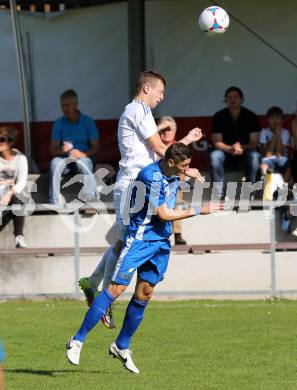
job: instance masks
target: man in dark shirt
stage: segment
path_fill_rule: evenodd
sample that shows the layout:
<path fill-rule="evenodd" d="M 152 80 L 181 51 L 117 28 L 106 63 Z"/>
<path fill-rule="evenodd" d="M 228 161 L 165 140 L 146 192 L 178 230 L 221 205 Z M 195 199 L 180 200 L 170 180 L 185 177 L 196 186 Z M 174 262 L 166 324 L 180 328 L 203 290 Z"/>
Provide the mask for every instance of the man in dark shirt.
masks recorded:
<path fill-rule="evenodd" d="M 260 163 L 260 155 L 257 149 L 260 126 L 257 116 L 253 112 L 242 106 L 244 99 L 243 93 L 240 88 L 231 86 L 227 89 L 224 96 L 227 108 L 221 110 L 216 113 L 213 118 L 212 137 L 213 150 L 210 153 L 210 166 L 213 184 L 217 196 L 224 199 L 226 192 L 226 185 L 224 185 L 224 167 L 227 165 L 234 169 L 240 169 L 245 170 L 246 182 L 255 183 Z"/>

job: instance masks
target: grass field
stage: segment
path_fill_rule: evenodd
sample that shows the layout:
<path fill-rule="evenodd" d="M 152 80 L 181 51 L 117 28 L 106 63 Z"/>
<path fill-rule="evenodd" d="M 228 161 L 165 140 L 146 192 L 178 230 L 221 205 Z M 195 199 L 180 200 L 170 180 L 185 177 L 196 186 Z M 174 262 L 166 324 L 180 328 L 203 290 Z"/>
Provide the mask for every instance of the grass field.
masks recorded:
<path fill-rule="evenodd" d="M 132 347 L 135 361 L 141 371 L 140 375 L 134 375 L 125 370 L 119 361 L 110 357 L 107 352 L 109 345 L 117 334 L 117 330 L 110 331 L 98 325 L 89 336 L 82 350 L 80 367 L 69 365 L 65 357 L 65 342 L 74 332 L 80 324 L 85 312 L 85 307 L 82 302 L 70 301 L 48 301 L 44 302 L 4 302 L 0 304 L 0 336 L 4 342 L 7 355 L 5 366 L 6 385 L 8 390 L 39 389 L 178 389 L 259 389 L 297 390 L 297 301 L 200 301 L 152 302 L 147 310 L 145 318 L 133 341 Z M 117 320 L 120 325 L 127 303 L 119 302 L 116 310 Z"/>

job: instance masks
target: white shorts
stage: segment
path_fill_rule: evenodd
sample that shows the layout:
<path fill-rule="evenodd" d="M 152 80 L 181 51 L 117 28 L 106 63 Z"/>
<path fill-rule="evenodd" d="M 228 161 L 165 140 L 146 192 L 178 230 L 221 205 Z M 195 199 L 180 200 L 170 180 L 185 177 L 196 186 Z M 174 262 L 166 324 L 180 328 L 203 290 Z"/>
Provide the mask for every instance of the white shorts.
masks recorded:
<path fill-rule="evenodd" d="M 116 219 L 117 235 L 117 239 L 123 241 L 125 236 L 126 230 L 129 225 L 130 221 L 129 215 L 130 209 L 130 202 L 131 196 L 134 180 L 132 179 L 120 179 L 115 185 L 113 194 Z"/>

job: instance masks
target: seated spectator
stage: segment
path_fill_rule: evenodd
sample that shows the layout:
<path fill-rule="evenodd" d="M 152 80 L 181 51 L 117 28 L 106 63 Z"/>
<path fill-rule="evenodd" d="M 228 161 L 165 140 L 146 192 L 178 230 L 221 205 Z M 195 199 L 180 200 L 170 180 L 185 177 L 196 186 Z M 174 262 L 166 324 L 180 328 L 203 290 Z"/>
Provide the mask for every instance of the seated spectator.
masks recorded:
<path fill-rule="evenodd" d="M 288 152 L 292 144 L 291 139 L 290 132 L 282 127 L 283 121 L 283 110 L 279 107 L 275 106 L 268 109 L 267 113 L 268 127 L 262 129 L 260 133 L 259 142 L 261 147 L 262 157 L 261 170 L 264 176 L 269 172 L 277 172 L 282 174 L 284 181 L 288 183 L 291 175 Z"/>
<path fill-rule="evenodd" d="M 159 119 L 158 124 L 158 129 L 161 139 L 165 145 L 169 146 L 174 143 L 176 143 L 176 138 L 175 140 L 176 135 L 177 127 L 176 121 L 172 117 L 168 116 L 164 116 Z M 183 239 L 181 230 L 182 222 L 181 220 L 177 221 L 173 221 L 173 230 L 175 242 L 175 245 L 187 245 L 186 241 Z M 179 203 L 183 201 L 183 192 L 179 190 L 177 201 Z M 185 177 L 181 179 L 185 181 Z"/>
<path fill-rule="evenodd" d="M 242 106 L 244 99 L 243 93 L 240 88 L 232 86 L 227 89 L 224 96 L 227 107 L 217 112 L 213 117 L 212 134 L 212 143 L 213 147 L 210 153 L 210 168 L 215 194 L 219 198 L 224 199 L 226 194 L 226 184 L 224 184 L 224 168 L 227 166 L 234 170 L 240 169 L 245 171 L 246 182 L 255 183 L 260 163 L 260 155 L 257 150 L 260 127 L 257 116 L 253 112 Z"/>
<path fill-rule="evenodd" d="M 24 189 L 27 183 L 28 171 L 28 165 L 27 158 L 19 151 L 13 148 L 13 145 L 17 137 L 17 129 L 6 127 L 2 127 L 0 130 L 0 207 L 3 209 L 0 212 L 0 217 L 2 225 L 2 229 L 5 224 L 2 220 L 12 215 L 14 227 L 15 243 L 16 247 L 20 247 L 24 248 L 27 246 L 23 236 L 24 216 L 18 213 L 5 210 L 4 206 L 11 205 L 19 205 L 23 202 L 17 197 Z"/>
<path fill-rule="evenodd" d="M 94 198 L 96 193 L 96 184 L 93 173 L 93 158 L 97 152 L 99 135 L 94 120 L 79 111 L 78 106 L 78 97 L 75 91 L 71 90 L 66 90 L 61 94 L 60 99 L 63 116 L 55 121 L 53 126 L 51 140 L 51 152 L 54 157 L 51 161 L 50 168 L 49 199 L 49 203 L 60 203 L 61 199 L 59 198 L 60 190 L 60 179 L 62 174 L 65 175 L 71 172 L 74 173 L 78 172 L 84 174 L 84 185 L 83 190 L 84 196 L 84 200 L 88 200 Z M 71 158 L 65 161 L 67 157 Z"/>
<path fill-rule="evenodd" d="M 297 183 L 297 109 L 294 114 L 295 114 L 295 116 L 292 121 L 291 127 L 291 131 L 293 139 L 293 153 L 292 170 L 292 174 L 294 183 Z M 296 198 L 297 201 L 297 192 L 295 196 Z"/>
<path fill-rule="evenodd" d="M 292 197 L 294 201 L 297 201 L 297 146 L 297 109 L 294 113 L 294 117 L 291 124 L 291 132 L 293 140 L 293 155 L 291 167 L 293 189 L 292 193 Z M 290 222 L 287 226 L 287 232 L 292 234 L 293 236 L 297 237 L 297 229 L 296 227 L 292 229 L 293 224 L 292 222 L 297 219 L 296 218 L 296 208 L 297 207 L 293 206 L 294 211 L 294 215 L 291 215 L 290 208 L 291 207 L 287 207 L 285 214 L 285 218 Z"/>

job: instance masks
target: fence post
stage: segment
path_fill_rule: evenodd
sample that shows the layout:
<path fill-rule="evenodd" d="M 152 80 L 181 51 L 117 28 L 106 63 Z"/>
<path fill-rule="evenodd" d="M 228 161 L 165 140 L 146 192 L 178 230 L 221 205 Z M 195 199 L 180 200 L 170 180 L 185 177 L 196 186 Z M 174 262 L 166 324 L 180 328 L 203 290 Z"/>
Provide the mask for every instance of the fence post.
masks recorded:
<path fill-rule="evenodd" d="M 74 294 L 76 299 L 80 299 L 80 289 L 78 283 L 79 283 L 80 271 L 80 235 L 79 231 L 80 227 L 80 217 L 79 210 L 78 208 L 74 210 L 74 270 L 75 288 L 75 292 Z"/>
<path fill-rule="evenodd" d="M 276 255 L 275 234 L 275 209 L 273 204 L 269 206 L 270 208 L 270 245 L 271 265 L 271 298 L 275 298 L 277 297 L 276 286 Z"/>

